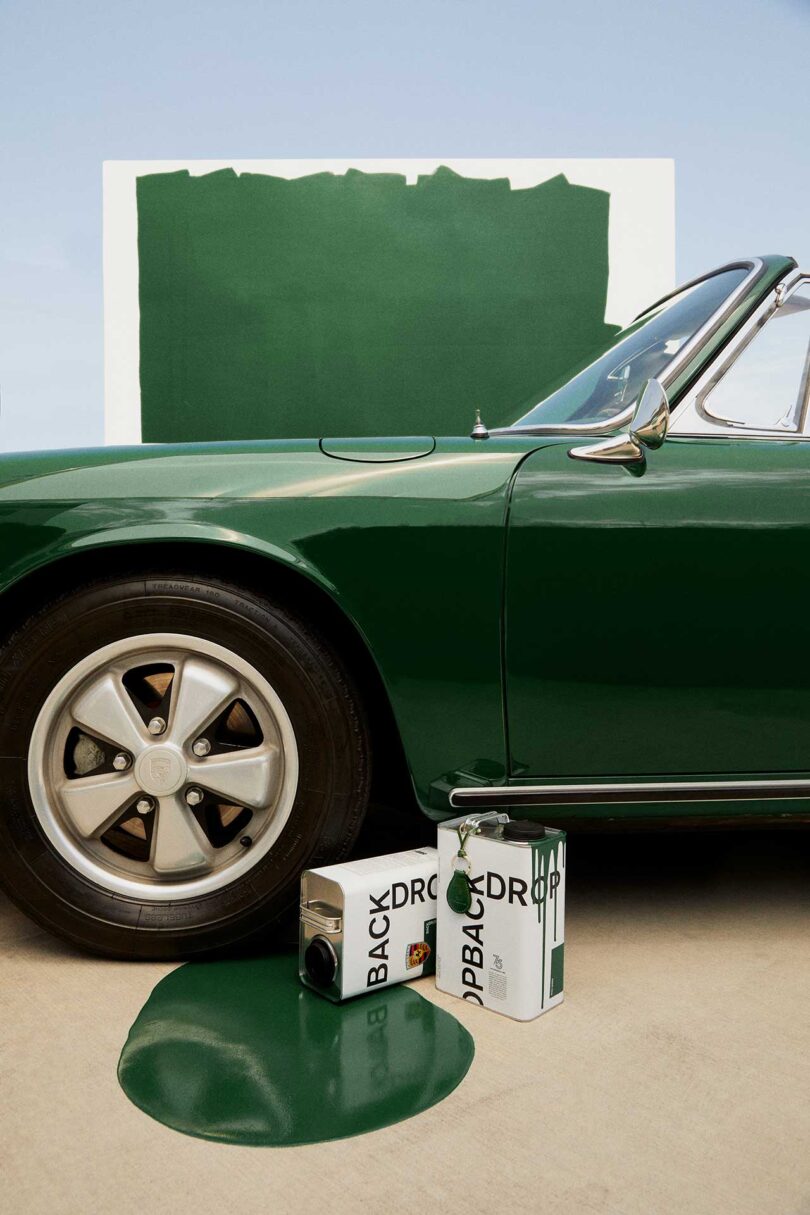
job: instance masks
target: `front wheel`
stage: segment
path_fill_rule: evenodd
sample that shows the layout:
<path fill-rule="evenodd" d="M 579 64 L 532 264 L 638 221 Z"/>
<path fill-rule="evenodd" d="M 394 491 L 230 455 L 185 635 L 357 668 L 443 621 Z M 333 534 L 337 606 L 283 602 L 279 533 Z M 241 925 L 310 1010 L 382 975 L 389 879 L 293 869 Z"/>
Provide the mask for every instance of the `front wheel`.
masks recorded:
<path fill-rule="evenodd" d="M 178 577 L 123 579 L 89 585 L 42 609 L 8 641 L 0 662 L 0 788 L 7 809 L 0 819 L 0 877 L 14 900 L 45 927 L 89 949 L 116 956 L 158 958 L 189 956 L 254 936 L 266 928 L 295 900 L 301 869 L 345 857 L 356 836 L 367 804 L 370 772 L 368 737 L 360 700 L 336 654 L 301 620 L 281 607 L 229 584 Z"/>

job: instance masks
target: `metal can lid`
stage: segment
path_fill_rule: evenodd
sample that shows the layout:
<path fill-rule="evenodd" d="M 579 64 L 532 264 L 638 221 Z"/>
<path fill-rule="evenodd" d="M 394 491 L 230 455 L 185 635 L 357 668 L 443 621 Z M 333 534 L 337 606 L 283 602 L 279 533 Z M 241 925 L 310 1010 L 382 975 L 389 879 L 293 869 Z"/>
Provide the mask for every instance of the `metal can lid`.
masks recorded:
<path fill-rule="evenodd" d="M 334 982 L 338 967 L 338 960 L 332 945 L 323 937 L 318 936 L 312 939 L 304 954 L 304 966 L 307 974 L 314 984 L 319 987 L 327 987 Z"/>
<path fill-rule="evenodd" d="M 502 834 L 504 839 L 525 842 L 529 842 L 545 838 L 546 830 L 542 824 L 526 819 L 511 820 L 503 826 Z"/>

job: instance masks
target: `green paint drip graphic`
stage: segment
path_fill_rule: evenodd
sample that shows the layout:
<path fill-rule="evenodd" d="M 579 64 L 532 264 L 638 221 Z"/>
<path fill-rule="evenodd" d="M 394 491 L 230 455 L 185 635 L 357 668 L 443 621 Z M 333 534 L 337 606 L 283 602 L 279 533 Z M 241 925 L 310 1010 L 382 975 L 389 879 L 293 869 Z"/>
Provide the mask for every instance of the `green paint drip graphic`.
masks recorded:
<path fill-rule="evenodd" d="M 558 900 L 555 896 L 554 903 L 554 941 L 556 944 L 557 936 L 557 908 Z M 560 866 L 558 857 L 559 845 L 555 844 L 553 852 L 554 864 L 554 869 L 557 870 Z"/>
<path fill-rule="evenodd" d="M 545 839 L 531 844 L 532 884 L 532 892 L 536 902 L 538 923 L 542 926 L 541 961 L 541 1010 L 544 1006 L 546 989 L 545 979 L 546 963 L 546 927 L 551 874 L 561 867 L 564 871 L 566 840 L 550 844 Z M 556 995 L 561 988 L 562 980 L 562 955 L 552 948 L 550 997 Z M 557 943 L 557 907 L 558 899 L 555 894 L 552 899 L 554 908 L 553 923 L 553 946 Z M 542 901 L 537 896 L 541 890 L 545 892 L 545 897 Z"/>
<path fill-rule="evenodd" d="M 443 167 L 411 184 L 400 174 L 320 173 L 291 180 L 226 170 L 195 177 L 186 171 L 142 176 L 137 182 L 142 432 L 144 441 L 167 441 L 373 435 L 467 435 L 477 405 L 490 426 L 513 422 L 589 360 L 617 331 L 604 322 L 608 283 L 608 192 L 572 185 L 561 175 L 530 188 L 512 189 L 508 179 L 469 179 Z"/>
<path fill-rule="evenodd" d="M 327 1141 L 374 1130 L 417 1114 L 445 1098 L 463 1080 L 475 1054 L 472 1038 L 456 1019 L 405 986 L 393 987 L 338 1006 L 300 986 L 294 956 L 280 955 L 261 959 L 187 964 L 159 982 L 131 1029 L 119 1062 L 118 1079 L 129 1100 L 158 1121 L 191 1136 L 237 1144 L 282 1146 Z"/>
<path fill-rule="evenodd" d="M 541 988 L 541 1010 L 544 1006 L 545 996 L 545 974 L 546 940 L 547 908 L 544 900 L 542 911 L 542 943 Z M 545 863 L 546 857 L 545 853 L 539 854 L 540 870 L 540 874 L 542 881 L 542 887 L 548 897 L 548 888 L 546 878 Z"/>
<path fill-rule="evenodd" d="M 546 916 L 544 912 L 544 903 L 539 896 L 541 890 L 545 890 L 546 885 L 544 867 L 544 861 L 546 849 L 545 840 L 531 845 L 532 883 L 532 896 L 535 900 L 537 910 L 538 924 L 542 924 L 541 967 L 541 1010 L 544 1006 L 545 988 L 545 956 Z"/>

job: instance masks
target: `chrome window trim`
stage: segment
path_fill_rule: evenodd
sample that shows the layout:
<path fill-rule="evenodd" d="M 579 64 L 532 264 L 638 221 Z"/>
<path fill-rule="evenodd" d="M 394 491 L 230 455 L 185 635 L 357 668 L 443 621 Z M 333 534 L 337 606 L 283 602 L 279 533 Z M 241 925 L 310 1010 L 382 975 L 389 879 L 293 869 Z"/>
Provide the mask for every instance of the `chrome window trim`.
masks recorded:
<path fill-rule="evenodd" d="M 772 302 L 755 324 L 746 327 L 746 332 L 734 346 L 732 353 L 719 366 L 715 375 L 709 378 L 706 385 L 696 393 L 694 401 L 695 409 L 702 420 L 735 430 L 750 431 L 772 435 L 794 436 L 804 432 L 807 409 L 806 390 L 803 404 L 794 425 L 769 428 L 751 427 L 733 418 L 727 418 L 711 409 L 708 399 L 739 359 L 797 290 L 807 283 L 808 278 L 800 273 L 788 281 L 782 280 L 774 289 Z M 806 389 L 806 372 L 802 379 Z"/>
<path fill-rule="evenodd" d="M 639 319 L 681 292 L 719 274 L 736 269 L 748 269 L 749 273 L 689 341 L 677 352 L 658 378 L 664 389 L 668 389 L 689 362 L 716 333 L 733 313 L 739 302 L 762 275 L 765 264 L 761 258 L 756 257 L 724 264 L 677 288 L 671 293 L 647 308 L 634 319 Z M 627 425 L 633 418 L 636 402 L 632 401 L 624 410 L 603 422 L 595 424 L 580 423 L 539 424 L 532 426 L 513 425 L 489 430 L 488 437 L 513 437 L 543 435 L 598 435 L 610 433 Z"/>
<path fill-rule="evenodd" d="M 748 427 L 730 420 L 726 421 L 705 408 L 703 401 L 731 369 L 739 357 L 776 312 L 798 288 L 810 282 L 810 272 L 794 269 L 777 283 L 742 326 L 718 359 L 711 363 L 692 386 L 673 412 L 668 433 L 673 437 L 798 441 L 810 438 L 810 411 L 806 408 L 797 430 Z"/>
<path fill-rule="evenodd" d="M 760 258 L 745 259 L 727 263 L 717 268 L 704 273 L 676 287 L 670 292 L 645 308 L 634 317 L 632 324 L 683 292 L 718 274 L 735 269 L 749 268 L 756 263 L 763 264 Z"/>

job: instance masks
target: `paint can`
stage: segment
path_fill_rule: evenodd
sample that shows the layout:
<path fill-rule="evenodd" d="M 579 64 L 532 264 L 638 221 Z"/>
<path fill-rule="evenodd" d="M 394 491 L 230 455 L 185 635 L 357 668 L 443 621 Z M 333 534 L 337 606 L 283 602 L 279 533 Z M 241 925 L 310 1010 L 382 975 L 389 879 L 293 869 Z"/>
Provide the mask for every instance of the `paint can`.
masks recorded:
<path fill-rule="evenodd" d="M 436 907 L 438 854 L 436 848 L 423 848 L 309 870 L 302 874 L 299 929 L 299 974 L 303 984 L 336 1002 L 428 974 L 435 970 L 436 938 Z"/>
<path fill-rule="evenodd" d="M 561 1003 L 563 996 L 566 833 L 526 820 L 511 820 L 507 813 L 487 812 L 447 821 L 438 828 L 439 863 L 437 987 L 443 991 L 521 1021 L 530 1020 Z M 453 911 L 447 897 L 449 884 L 458 871 L 466 872 L 470 903 L 467 910 Z M 460 841 L 469 829 L 463 846 L 467 859 L 459 856 Z"/>

